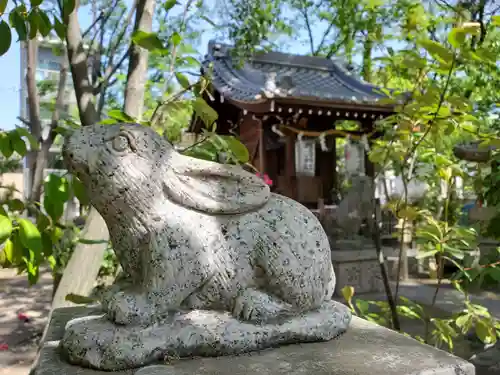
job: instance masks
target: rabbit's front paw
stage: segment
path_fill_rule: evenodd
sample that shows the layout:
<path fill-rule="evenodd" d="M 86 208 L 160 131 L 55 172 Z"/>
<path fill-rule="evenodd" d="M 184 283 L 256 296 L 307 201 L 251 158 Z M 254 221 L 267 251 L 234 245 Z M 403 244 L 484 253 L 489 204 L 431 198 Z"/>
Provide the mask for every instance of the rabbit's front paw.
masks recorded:
<path fill-rule="evenodd" d="M 152 304 L 148 300 L 145 294 L 127 291 L 121 291 L 116 293 L 108 300 L 106 308 L 108 317 L 117 324 L 126 325 L 140 325 L 149 324 L 153 316 Z"/>

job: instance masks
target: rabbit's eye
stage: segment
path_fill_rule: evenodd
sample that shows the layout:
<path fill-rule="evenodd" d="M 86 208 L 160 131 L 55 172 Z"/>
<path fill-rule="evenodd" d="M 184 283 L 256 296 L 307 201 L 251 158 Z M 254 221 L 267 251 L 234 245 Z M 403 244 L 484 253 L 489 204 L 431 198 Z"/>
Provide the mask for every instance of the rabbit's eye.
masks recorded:
<path fill-rule="evenodd" d="M 125 135 L 121 134 L 117 136 L 112 140 L 112 146 L 114 150 L 118 152 L 122 152 L 128 150 L 130 146 L 129 138 Z"/>
<path fill-rule="evenodd" d="M 118 154 L 123 154 L 130 151 L 135 152 L 137 151 L 136 143 L 133 134 L 132 134 L 124 130 L 117 134 L 107 139 L 107 148 L 110 152 Z"/>

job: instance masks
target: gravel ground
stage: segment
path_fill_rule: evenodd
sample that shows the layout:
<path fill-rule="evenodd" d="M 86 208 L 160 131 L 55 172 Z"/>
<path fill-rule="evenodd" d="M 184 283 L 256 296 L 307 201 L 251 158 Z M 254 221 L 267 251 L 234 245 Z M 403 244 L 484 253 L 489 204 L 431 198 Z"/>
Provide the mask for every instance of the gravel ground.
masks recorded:
<path fill-rule="evenodd" d="M 38 283 L 30 288 L 26 275 L 16 275 L 16 270 L 0 269 L 0 375 L 24 375 L 28 374 L 31 364 L 36 354 L 38 342 L 45 326 L 50 309 L 52 290 L 52 278 L 49 272 L 43 272 Z M 23 321 L 27 317 L 29 321 Z"/>

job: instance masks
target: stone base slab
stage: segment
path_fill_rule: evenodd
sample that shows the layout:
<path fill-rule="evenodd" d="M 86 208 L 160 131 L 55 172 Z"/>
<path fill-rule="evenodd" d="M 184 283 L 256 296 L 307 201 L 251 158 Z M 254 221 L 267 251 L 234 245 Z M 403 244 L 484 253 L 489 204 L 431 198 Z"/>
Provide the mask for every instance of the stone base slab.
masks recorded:
<path fill-rule="evenodd" d="M 336 339 L 327 342 L 289 345 L 243 355 L 212 358 L 172 359 L 161 366 L 144 367 L 140 369 L 115 372 L 116 375 L 246 375 L 254 374 L 295 375 L 311 374 L 321 375 L 475 375 L 474 366 L 469 362 L 400 334 L 354 316 L 347 332 Z M 64 308 L 54 311 L 43 347 L 40 353 L 35 370 L 35 375 L 104 375 L 110 372 L 98 371 L 71 365 L 62 360 L 58 351 L 59 341 L 63 335 L 65 325 L 70 319 L 92 313 L 88 308 Z"/>
<path fill-rule="evenodd" d="M 342 296 L 341 289 L 345 286 L 353 286 L 357 295 L 365 293 L 376 293 L 384 291 L 384 289 L 379 262 L 374 248 L 360 250 L 332 250 L 331 255 L 337 282 L 336 283 L 335 296 Z"/>
<path fill-rule="evenodd" d="M 327 301 L 319 309 L 295 316 L 283 316 L 264 323 L 252 323 L 242 321 L 225 312 L 196 310 L 174 312 L 149 326 L 122 326 L 113 324 L 104 313 L 73 319 L 67 323 L 60 345 L 61 352 L 70 363 L 92 368 L 112 371 L 140 367 L 167 358 L 180 358 L 198 356 L 211 356 L 234 355 L 281 345 L 302 342 L 329 341 L 345 332 L 351 319 L 351 311 L 347 306 L 335 301 Z"/>

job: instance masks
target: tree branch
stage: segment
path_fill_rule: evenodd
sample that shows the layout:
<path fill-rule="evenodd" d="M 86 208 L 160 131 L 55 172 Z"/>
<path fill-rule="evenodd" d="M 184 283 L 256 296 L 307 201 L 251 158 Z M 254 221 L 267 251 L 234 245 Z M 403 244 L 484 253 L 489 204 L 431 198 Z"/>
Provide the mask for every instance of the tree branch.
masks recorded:
<path fill-rule="evenodd" d="M 306 8 L 306 4 L 302 3 L 300 8 L 300 12 L 301 12 L 304 18 L 305 23 L 308 36 L 311 54 L 314 54 L 315 50 L 314 45 L 314 39 L 310 22 L 308 13 Z"/>
<path fill-rule="evenodd" d="M 82 34 L 82 38 L 85 38 L 86 36 L 94 27 L 102 18 L 104 14 L 101 12 L 97 18 L 94 21 Z"/>
<path fill-rule="evenodd" d="M 117 51 L 126 33 L 128 27 L 132 20 L 132 18 L 137 9 L 138 0 L 134 0 L 134 1 L 125 20 L 124 25 L 120 33 L 117 38 L 116 42 L 110 46 L 107 52 L 108 60 L 109 62 L 106 68 L 103 76 L 99 83 L 94 88 L 94 93 L 97 94 L 101 91 L 102 87 L 107 84 L 110 78 L 115 74 L 118 69 L 120 69 L 123 63 L 130 55 L 130 48 L 127 49 L 117 63 L 113 65 L 114 58 Z"/>
<path fill-rule="evenodd" d="M 67 17 L 67 28 L 66 37 L 68 58 L 72 75 L 81 124 L 85 126 L 91 125 L 97 122 L 97 114 L 93 100 L 94 99 L 93 88 L 90 83 L 89 79 L 87 62 L 85 50 L 83 45 L 83 41 L 78 18 L 79 0 L 75 0 L 75 8 L 71 14 Z"/>
<path fill-rule="evenodd" d="M 176 57 L 177 59 L 177 53 L 178 51 L 177 46 L 174 46 L 170 57 L 169 76 L 165 81 L 164 87 L 165 93 L 168 89 L 168 87 L 170 83 L 174 76 Z M 181 33 L 184 29 L 184 28 L 188 12 L 193 0 L 188 0 L 184 8 L 180 25 L 179 30 Z"/>
<path fill-rule="evenodd" d="M 130 53 L 126 87 L 125 88 L 125 100 L 123 108 L 124 113 L 132 117 L 140 120 L 143 106 L 145 89 L 144 81 L 146 77 L 148 66 L 148 58 L 149 54 L 148 50 L 144 49 L 130 41 Z M 151 32 L 155 5 L 155 0 L 139 0 L 137 3 L 134 31 L 140 31 Z"/>
<path fill-rule="evenodd" d="M 40 116 L 39 96 L 36 78 L 37 57 L 38 49 L 38 43 L 36 38 L 26 41 L 27 47 L 27 61 L 26 82 L 28 95 L 29 125 L 31 134 L 39 141 L 41 140 L 42 130 Z"/>
<path fill-rule="evenodd" d="M 320 52 L 323 47 L 327 37 L 329 35 L 333 28 L 335 24 L 333 21 L 328 25 L 328 26 L 324 33 L 323 34 L 321 40 L 316 49 L 313 53 L 313 55 L 317 56 Z"/>
<path fill-rule="evenodd" d="M 35 171 L 34 173 L 32 186 L 29 198 L 30 201 L 40 201 L 42 192 L 44 170 L 48 167 L 49 151 L 57 135 L 55 130 L 58 126 L 61 115 L 61 113 L 64 109 L 65 94 L 67 73 L 68 69 L 67 64 L 67 56 L 64 54 L 59 76 L 59 82 L 56 96 L 55 107 L 52 115 L 48 139 L 42 140 L 40 149 L 37 154 Z"/>
<path fill-rule="evenodd" d="M 94 89 L 94 94 L 99 94 L 99 93 L 104 85 L 107 85 L 109 80 L 116 72 L 121 67 L 125 60 L 129 57 L 130 53 L 130 49 L 129 47 L 120 59 L 115 65 L 110 65 L 106 68 L 105 75 Z"/>

